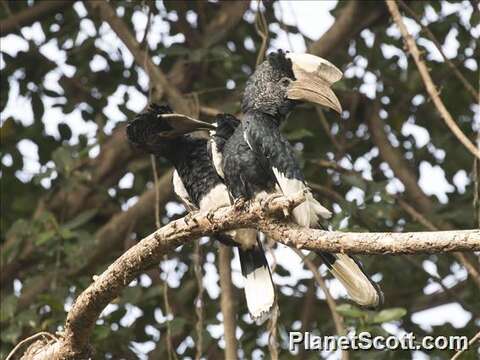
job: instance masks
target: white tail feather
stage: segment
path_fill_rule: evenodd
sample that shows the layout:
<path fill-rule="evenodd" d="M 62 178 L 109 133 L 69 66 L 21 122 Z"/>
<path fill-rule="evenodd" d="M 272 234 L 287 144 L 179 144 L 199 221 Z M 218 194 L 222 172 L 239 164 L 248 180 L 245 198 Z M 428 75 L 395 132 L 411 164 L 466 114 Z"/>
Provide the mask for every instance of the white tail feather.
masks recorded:
<path fill-rule="evenodd" d="M 289 179 L 282 173 L 275 168 L 272 169 L 279 185 L 284 195 L 294 195 L 301 191 L 306 191 L 305 196 L 305 202 L 296 207 L 293 211 L 293 215 L 296 222 L 300 225 L 306 227 L 314 227 L 318 225 L 319 219 L 320 217 L 327 219 L 331 217 L 331 212 L 320 204 L 313 196 L 305 182 L 297 179 Z"/>
<path fill-rule="evenodd" d="M 350 298 L 361 306 L 370 306 L 374 307 L 380 304 L 380 298 L 378 292 L 356 262 L 352 258 L 345 254 L 336 254 L 334 255 L 337 259 L 330 270 L 337 280 L 339 280 L 346 289 Z"/>
<path fill-rule="evenodd" d="M 273 306 L 275 295 L 270 273 L 269 269 L 263 265 L 247 275 L 245 285 L 245 292 L 248 310 L 254 320 L 258 322 L 263 322 L 268 316 Z"/>

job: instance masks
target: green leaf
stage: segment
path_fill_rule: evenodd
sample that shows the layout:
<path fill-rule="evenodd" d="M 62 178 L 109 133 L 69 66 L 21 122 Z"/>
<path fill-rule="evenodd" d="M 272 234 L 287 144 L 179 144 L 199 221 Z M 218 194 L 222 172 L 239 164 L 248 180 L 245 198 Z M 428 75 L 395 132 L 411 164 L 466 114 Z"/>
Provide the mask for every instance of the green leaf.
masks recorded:
<path fill-rule="evenodd" d="M 40 233 L 35 240 L 35 244 L 38 246 L 45 244 L 51 241 L 55 238 L 57 233 L 56 230 L 47 230 L 47 231 Z"/>
<path fill-rule="evenodd" d="M 62 228 L 71 230 L 79 227 L 83 225 L 93 218 L 98 212 L 98 209 L 90 209 L 81 213 L 71 220 L 62 225 Z"/>
<path fill-rule="evenodd" d="M 381 311 L 374 316 L 371 320 L 370 322 L 375 323 L 382 323 L 396 320 L 400 320 L 401 318 L 407 314 L 407 310 L 403 308 L 389 308 L 391 309 L 386 309 Z"/>
<path fill-rule="evenodd" d="M 287 139 L 290 141 L 298 141 L 303 139 L 307 137 L 314 137 L 314 134 L 310 131 L 304 128 L 298 128 L 286 134 Z"/>
<path fill-rule="evenodd" d="M 73 164 L 74 160 L 71 153 L 64 147 L 58 147 L 52 154 L 52 159 L 54 162 L 56 166 L 58 171 L 68 175 L 73 167 Z"/>
<path fill-rule="evenodd" d="M 58 130 L 60 135 L 63 140 L 68 140 L 71 138 L 72 134 L 72 132 L 70 128 L 67 124 L 63 123 L 59 123 L 58 126 Z"/>
<path fill-rule="evenodd" d="M 366 181 L 359 176 L 355 175 L 343 175 L 342 178 L 343 181 L 352 186 L 358 187 L 364 191 L 366 191 L 367 187 Z"/>
<path fill-rule="evenodd" d="M 15 312 L 17 306 L 18 298 L 12 294 L 8 296 L 4 298 L 5 299 L 1 302 L 0 311 L 0 320 L 2 323 L 8 320 L 14 316 Z"/>
<path fill-rule="evenodd" d="M 174 336 L 181 333 L 182 332 L 184 327 L 187 322 L 187 320 L 183 318 L 179 317 L 176 317 L 170 321 L 170 325 L 171 331 L 172 336 Z"/>
<path fill-rule="evenodd" d="M 336 307 L 336 311 L 341 315 L 346 317 L 357 318 L 365 317 L 366 316 L 366 312 L 350 304 L 342 304 Z"/>

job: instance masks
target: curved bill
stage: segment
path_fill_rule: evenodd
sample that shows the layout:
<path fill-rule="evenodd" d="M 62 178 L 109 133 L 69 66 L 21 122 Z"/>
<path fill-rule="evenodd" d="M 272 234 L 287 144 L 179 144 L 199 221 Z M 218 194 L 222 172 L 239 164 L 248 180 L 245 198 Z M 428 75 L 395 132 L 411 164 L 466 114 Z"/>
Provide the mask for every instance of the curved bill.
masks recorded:
<path fill-rule="evenodd" d="M 172 128 L 173 130 L 170 135 L 179 134 L 183 134 L 188 133 L 199 130 L 212 130 L 217 129 L 215 125 L 205 122 L 201 121 L 185 115 L 176 113 L 170 114 L 163 114 L 158 116 L 166 121 Z"/>
<path fill-rule="evenodd" d="M 325 59 L 309 54 L 301 54 L 289 53 L 285 56 L 292 61 L 292 69 L 296 80 L 292 81 L 287 91 L 287 96 L 289 99 L 306 101 L 318 104 L 334 110 L 341 114 L 342 108 L 338 98 L 331 89 L 331 85 L 335 82 L 341 79 L 343 74 L 339 69 Z"/>

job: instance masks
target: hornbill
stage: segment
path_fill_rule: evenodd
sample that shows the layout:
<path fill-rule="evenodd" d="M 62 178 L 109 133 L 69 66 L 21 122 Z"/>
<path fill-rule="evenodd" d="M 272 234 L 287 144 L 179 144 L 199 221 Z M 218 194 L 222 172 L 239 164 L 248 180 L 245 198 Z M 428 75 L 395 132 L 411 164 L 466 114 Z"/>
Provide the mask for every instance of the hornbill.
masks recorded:
<path fill-rule="evenodd" d="M 126 130 L 129 141 L 141 149 L 156 156 L 165 158 L 171 162 L 175 168 L 173 178 L 174 192 L 185 204 L 189 211 L 199 210 L 203 212 L 207 212 L 231 204 L 230 194 L 214 166 L 215 158 L 207 135 L 203 130 L 215 130 L 216 126 L 187 116 L 173 113 L 169 107 L 152 104 L 142 113 L 129 123 Z M 268 314 L 274 300 L 274 288 L 268 264 L 255 231 L 253 235 L 253 242 L 249 244 L 237 244 L 232 240 L 237 232 L 248 231 L 244 228 L 224 234 L 217 234 L 216 238 L 224 244 L 232 246 L 238 246 L 242 272 L 246 279 L 245 286 L 245 294 L 249 311 L 254 320 L 262 321 Z M 227 137 L 231 136 L 230 123 L 234 129 L 239 120 L 228 114 L 219 114 L 216 120 L 224 125 L 218 135 Z M 260 290 L 266 295 L 262 297 L 257 296 Z"/>
<path fill-rule="evenodd" d="M 309 101 L 341 112 L 341 104 L 329 86 L 342 77 L 342 72 L 327 60 L 308 54 L 285 53 L 280 50 L 268 55 L 266 60 L 258 66 L 253 75 L 248 79 L 241 104 L 244 118 L 227 141 L 214 135 L 213 140 L 221 146 L 213 149 L 217 151 L 216 157 L 221 160 L 221 167 L 216 169 L 224 176 L 224 181 L 234 198 L 249 199 L 253 198 L 268 199 L 276 194 L 291 195 L 304 190 L 306 201 L 291 211 L 295 222 L 303 227 L 316 228 L 322 227 L 319 220 L 331 218 L 331 212 L 321 205 L 313 196 L 307 184 L 293 148 L 286 138 L 281 134 L 279 127 L 296 105 L 302 101 Z M 365 274 L 359 261 L 346 254 L 334 254 L 319 252 L 318 254 L 326 264 L 331 272 L 345 287 L 351 299 L 360 305 L 374 308 L 382 302 L 383 296 L 378 286 Z M 216 134 L 231 126 L 221 119 L 217 125 Z"/>

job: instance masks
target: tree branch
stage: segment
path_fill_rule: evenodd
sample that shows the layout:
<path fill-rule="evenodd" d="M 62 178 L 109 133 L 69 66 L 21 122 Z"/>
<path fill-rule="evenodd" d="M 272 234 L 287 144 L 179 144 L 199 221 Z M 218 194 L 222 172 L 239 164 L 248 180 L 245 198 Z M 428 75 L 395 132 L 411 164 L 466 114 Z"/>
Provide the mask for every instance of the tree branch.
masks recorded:
<path fill-rule="evenodd" d="M 427 67 L 420 56 L 420 52 L 417 47 L 415 41 L 408 31 L 403 21 L 396 3 L 395 0 L 386 0 L 387 5 L 397 26 L 398 26 L 406 44 L 408 50 L 413 57 L 423 81 L 425 85 L 426 89 L 430 96 L 438 111 L 444 120 L 446 124 L 461 143 L 476 157 L 480 160 L 480 151 L 460 129 L 443 103 L 430 75 Z"/>
<path fill-rule="evenodd" d="M 443 59 L 447 64 L 466 89 L 473 97 L 474 101 L 478 101 L 479 97 L 479 93 L 478 93 L 455 65 L 445 54 L 442 48 L 441 44 L 433 33 L 428 27 L 423 25 L 421 20 L 418 16 L 403 0 L 399 0 L 400 5 L 410 16 L 414 18 L 417 23 L 421 28 L 423 32 L 427 34 L 427 35 L 437 48 Z"/>
<path fill-rule="evenodd" d="M 327 57 L 336 50 L 342 47 L 342 43 L 349 41 L 364 29 L 386 18 L 387 12 L 385 7 L 377 2 L 369 4 L 364 1 L 354 1 L 349 2 L 342 8 L 340 13 L 333 24 L 322 37 L 309 46 L 308 52 L 323 57 Z"/>
<path fill-rule="evenodd" d="M 165 92 L 169 102 L 176 111 L 185 114 L 191 114 L 191 109 L 178 90 L 173 86 L 165 75 L 158 66 L 154 64 L 148 53 L 140 45 L 125 24 L 122 19 L 117 16 L 110 4 L 105 1 L 93 1 L 89 0 L 84 2 L 92 14 L 99 14 L 102 19 L 107 23 L 126 46 L 132 54 L 137 64 L 146 71 L 150 79 L 151 86 L 154 90 L 153 99 L 161 99 Z"/>
<path fill-rule="evenodd" d="M 330 293 L 326 285 L 325 281 L 319 271 L 317 266 L 310 259 L 303 255 L 303 253 L 297 249 L 293 249 L 296 253 L 304 262 L 312 273 L 317 284 L 321 288 L 325 295 L 327 304 L 331 313 L 335 326 L 336 331 L 338 336 L 346 335 L 346 332 L 342 316 L 337 312 L 335 300 Z M 342 350 L 342 360 L 349 360 L 349 355 L 347 350 Z"/>
<path fill-rule="evenodd" d="M 194 239 L 219 232 L 241 228 L 257 228 L 271 238 L 298 249 L 333 252 L 344 252 L 376 254 L 393 253 L 441 252 L 459 250 L 480 251 L 480 230 L 407 233 L 352 233 L 330 232 L 321 230 L 305 229 L 279 218 L 285 209 L 289 211 L 304 201 L 304 194 L 300 193 L 290 198 L 280 197 L 265 203 L 253 202 L 221 208 L 209 213 L 196 213 L 172 222 L 148 236 L 127 251 L 111 265 L 78 297 L 67 317 L 64 333 L 59 341 L 61 346 L 56 343 L 50 346 L 55 349 L 55 356 L 64 359 L 71 359 L 89 355 L 88 340 L 98 317 L 105 306 L 120 294 L 121 290 L 141 273 L 158 262 L 164 254 Z"/>
<path fill-rule="evenodd" d="M 0 37 L 3 37 L 15 31 L 20 27 L 29 25 L 36 21 L 55 13 L 62 11 L 62 9 L 68 6 L 72 6 L 74 2 L 70 0 L 45 0 L 34 3 L 35 5 L 18 12 L 7 18 L 0 21 Z"/>
<path fill-rule="evenodd" d="M 380 155 L 386 163 L 387 162 L 392 169 L 395 175 L 402 183 L 405 187 L 406 193 L 410 200 L 418 205 L 422 211 L 427 213 L 431 211 L 433 205 L 430 199 L 423 191 L 418 184 L 418 180 L 414 170 L 411 167 L 398 148 L 393 147 L 390 142 L 384 129 L 385 125 L 379 116 L 379 110 L 380 110 L 378 102 L 374 102 L 370 108 L 371 110 L 367 112 L 366 119 L 373 142 L 378 146 Z"/>
<path fill-rule="evenodd" d="M 225 358 L 233 360 L 237 359 L 237 351 L 236 328 L 235 311 L 233 289 L 231 278 L 231 260 L 230 256 L 231 252 L 230 248 L 222 244 L 219 244 L 218 266 L 220 281 L 221 295 L 220 293 L 221 299 L 220 304 L 223 317 L 225 346 Z"/>

